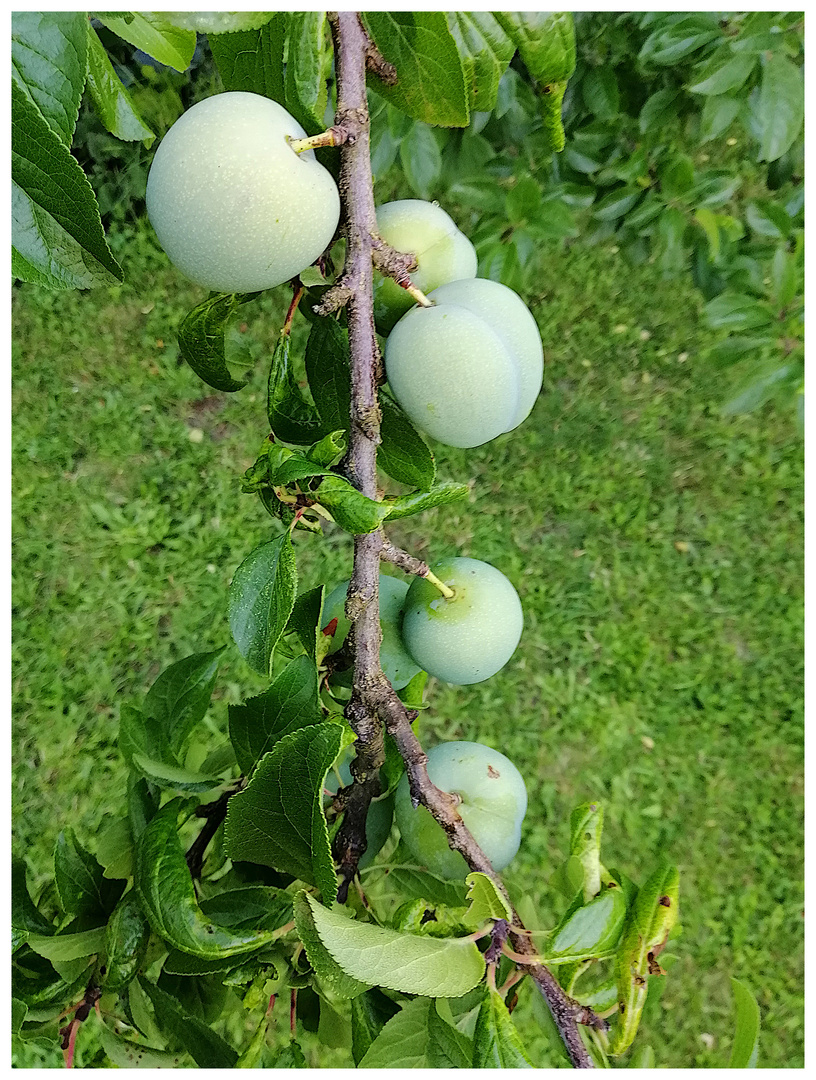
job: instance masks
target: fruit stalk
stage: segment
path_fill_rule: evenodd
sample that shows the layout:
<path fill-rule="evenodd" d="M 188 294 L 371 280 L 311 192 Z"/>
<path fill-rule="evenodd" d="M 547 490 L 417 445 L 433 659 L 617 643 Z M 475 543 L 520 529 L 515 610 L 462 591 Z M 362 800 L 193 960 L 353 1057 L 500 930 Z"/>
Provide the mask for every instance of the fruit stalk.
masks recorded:
<path fill-rule="evenodd" d="M 488 874 L 506 896 L 504 885 L 462 821 L 452 797 L 432 784 L 426 769 L 427 758 L 410 724 L 413 718 L 384 676 L 380 663 L 379 568 L 384 542 L 382 530 L 355 537 L 353 569 L 345 608 L 352 625 L 353 689 L 345 714 L 358 739 L 350 768 L 355 781 L 347 793 L 344 820 L 335 837 L 334 854 L 339 864 L 340 882 L 338 899 L 344 902 L 365 846 L 365 822 L 370 802 L 380 792 L 378 770 L 384 759 L 383 725 L 396 742 L 405 763 L 414 800 L 424 805 L 449 835 L 450 846 L 461 853 L 470 868 Z M 380 437 L 380 413 L 377 390 L 383 376 L 382 360 L 377 343 L 373 315 L 373 277 L 376 219 L 370 158 L 369 121 L 366 91 L 366 60 L 371 44 L 357 13 L 345 11 L 329 14 L 335 45 L 338 97 L 335 124 L 355 133 L 340 149 L 340 189 L 344 229 L 348 246 L 344 284 L 350 347 L 351 419 L 349 447 L 344 463 L 349 480 L 367 497 L 377 499 L 376 452 Z M 594 1068 L 578 1029 L 578 1023 L 597 1020 L 568 996 L 551 973 L 533 959 L 535 950 L 527 934 L 511 932 L 510 939 L 517 952 L 530 957 L 529 973 L 544 997 L 575 1068 Z M 513 926 L 524 929 L 514 911 Z"/>

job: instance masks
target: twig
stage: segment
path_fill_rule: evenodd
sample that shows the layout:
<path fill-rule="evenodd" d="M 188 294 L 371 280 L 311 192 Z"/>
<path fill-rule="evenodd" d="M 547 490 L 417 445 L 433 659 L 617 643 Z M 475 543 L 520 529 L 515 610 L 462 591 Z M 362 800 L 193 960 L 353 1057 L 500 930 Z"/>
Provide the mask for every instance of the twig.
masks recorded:
<path fill-rule="evenodd" d="M 197 816 L 206 818 L 205 824 L 187 852 L 186 857 L 188 868 L 193 879 L 200 878 L 206 850 L 226 816 L 228 801 L 237 791 L 239 787 L 233 787 L 226 791 L 214 802 L 198 807 L 196 812 Z"/>
<path fill-rule="evenodd" d="M 431 307 L 435 304 L 415 285 L 409 276 L 409 272 L 417 269 L 418 264 L 416 258 L 413 254 L 399 252 L 385 243 L 381 238 L 375 235 L 372 239 L 372 256 L 375 266 L 382 274 L 391 278 L 401 287 L 420 305 L 426 307 Z"/>

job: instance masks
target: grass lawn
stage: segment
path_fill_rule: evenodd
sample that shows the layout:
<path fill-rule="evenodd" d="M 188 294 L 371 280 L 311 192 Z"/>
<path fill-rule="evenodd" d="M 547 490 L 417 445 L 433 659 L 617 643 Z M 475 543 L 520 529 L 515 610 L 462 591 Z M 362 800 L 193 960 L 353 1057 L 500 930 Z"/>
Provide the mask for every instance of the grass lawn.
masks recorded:
<path fill-rule="evenodd" d="M 459 553 L 492 562 L 508 575 L 521 593 L 526 623 L 521 645 L 507 669 L 481 685 L 435 686 L 419 732 L 425 740 L 473 739 L 498 747 L 519 765 L 531 794 L 521 852 L 505 875 L 512 892 L 528 896 L 546 926 L 556 910 L 548 875 L 564 856 L 572 805 L 594 798 L 604 803 L 604 860 L 640 881 L 662 856 L 680 865 L 683 929 L 663 992 L 650 1001 L 639 1042 L 652 1042 L 660 1067 L 725 1065 L 732 1032 L 730 974 L 754 987 L 763 1015 L 760 1066 L 803 1066 L 803 573 L 802 447 L 790 417 L 772 411 L 724 420 L 718 411 L 729 390 L 701 356 L 712 336 L 700 323 L 701 298 L 685 280 L 661 282 L 651 267 L 631 268 L 612 249 L 552 248 L 541 253 L 538 294 L 530 299 L 545 345 L 545 389 L 525 426 L 473 451 L 436 447 L 440 476 L 470 482 L 471 500 L 394 524 L 391 538 L 424 559 Z M 128 284 L 83 295 L 46 293 L 26 284 L 14 291 L 14 608 L 13 687 L 14 850 L 26 857 L 34 884 L 48 876 L 56 834 L 70 824 L 92 849 L 101 822 L 121 807 L 125 771 L 116 747 L 119 706 L 140 696 L 166 663 L 227 642 L 226 586 L 237 564 L 276 527 L 253 496 L 241 494 L 239 479 L 266 433 L 263 363 L 236 396 L 209 391 L 179 359 L 173 329 L 203 293 L 174 274 L 145 228 L 113 238 Z M 351 546 L 335 530 L 323 538 L 295 534 L 303 587 L 348 577 Z M 225 731 L 226 704 L 258 689 L 260 682 L 234 653 L 223 668 L 210 718 Z M 275 295 L 248 307 L 247 340 L 264 356 L 280 322 L 287 297 Z M 544 1054 L 529 1000 L 525 995 L 515 1015 L 530 1048 Z M 62 1064 L 58 1051 L 37 1062 Z"/>

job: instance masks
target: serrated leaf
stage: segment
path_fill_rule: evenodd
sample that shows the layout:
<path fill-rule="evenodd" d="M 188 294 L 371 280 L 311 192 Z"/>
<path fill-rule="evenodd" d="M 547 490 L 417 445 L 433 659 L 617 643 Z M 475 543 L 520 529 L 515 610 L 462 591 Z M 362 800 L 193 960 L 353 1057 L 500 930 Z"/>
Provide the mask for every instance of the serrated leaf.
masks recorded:
<path fill-rule="evenodd" d="M 54 934 L 56 930 L 55 926 L 41 913 L 31 899 L 27 886 L 26 877 L 26 867 L 24 861 L 17 857 L 13 857 L 11 871 L 11 919 L 13 928 L 25 932 L 30 932 L 42 935 Z"/>
<path fill-rule="evenodd" d="M 238 1058 L 237 1052 L 206 1024 L 184 1011 L 174 997 L 147 980 L 144 976 L 139 976 L 139 983 L 153 1004 L 157 1022 L 161 1028 L 182 1044 L 193 1059 L 201 1068 L 233 1068 Z"/>
<path fill-rule="evenodd" d="M 173 750 L 180 749 L 193 729 L 204 717 L 209 706 L 217 675 L 220 660 L 225 650 L 225 646 L 211 652 L 194 654 L 174 663 L 159 675 L 145 697 L 144 712 L 160 723 Z"/>
<path fill-rule="evenodd" d="M 97 17 L 115 34 L 162 64 L 182 73 L 189 67 L 196 47 L 196 33 L 192 30 L 175 26 L 163 12 L 127 12 L 127 19 L 117 13 L 97 13 Z"/>
<path fill-rule="evenodd" d="M 206 35 L 231 34 L 244 31 L 260 29 L 274 17 L 274 12 L 256 12 L 248 11 L 226 12 L 201 12 L 195 11 L 173 12 L 162 12 L 167 21 L 178 27 Z"/>
<path fill-rule="evenodd" d="M 363 13 L 364 24 L 382 56 L 396 68 L 398 80 L 395 86 L 387 86 L 374 75 L 368 77 L 369 86 L 394 106 L 413 118 L 429 124 L 446 127 L 466 127 L 469 121 L 468 91 L 456 43 L 448 28 L 445 12 L 438 11 L 396 12 L 367 11 Z"/>
<path fill-rule="evenodd" d="M 124 890 L 124 882 L 105 880 L 103 868 L 95 858 L 79 844 L 72 829 L 68 827 L 58 835 L 55 851 L 55 881 L 62 908 L 71 914 L 95 916 L 109 914 Z"/>
<path fill-rule="evenodd" d="M 736 1017 L 735 1033 L 728 1068 L 756 1068 L 757 1064 L 761 1021 L 759 1006 L 751 990 L 740 981 L 732 977 L 731 984 L 735 1007 Z"/>
<path fill-rule="evenodd" d="M 177 831 L 177 820 L 181 800 L 175 799 L 165 805 L 146 826 L 137 842 L 134 881 L 139 900 L 153 930 L 171 946 L 197 956 L 217 958 L 254 951 L 272 941 L 276 937 L 268 932 L 235 932 L 213 923 L 200 908 Z"/>
<path fill-rule="evenodd" d="M 180 1068 L 185 1058 L 185 1051 L 167 1051 L 144 1045 L 125 1038 L 114 1032 L 103 1022 L 97 1028 L 101 1045 L 108 1059 L 118 1068 Z"/>
<path fill-rule="evenodd" d="M 542 86 L 565 81 L 570 77 L 575 69 L 576 56 L 573 18 L 570 12 L 525 12 L 495 12 L 496 17 L 515 45 L 530 75 Z"/>
<path fill-rule="evenodd" d="M 472 872 L 464 879 L 468 889 L 467 898 L 469 905 L 465 920 L 469 925 L 482 926 L 486 923 L 501 919 L 512 923 L 513 919 L 512 908 L 506 898 L 501 894 L 492 880 L 480 872 Z"/>
<path fill-rule="evenodd" d="M 285 105 L 284 78 L 284 51 L 286 20 L 286 12 L 261 13 L 272 17 L 258 29 L 225 33 L 209 34 L 208 41 L 225 88 L 229 92 L 238 91 L 257 93 Z"/>
<path fill-rule="evenodd" d="M 323 945 L 345 973 L 361 981 L 406 993 L 431 996 L 456 997 L 468 992 L 484 976 L 484 960 L 475 943 L 466 939 L 440 939 L 401 933 L 367 923 L 357 922 L 338 912 L 329 911 L 308 895 L 317 932 Z"/>
<path fill-rule="evenodd" d="M 234 392 L 246 385 L 246 380 L 235 380 L 230 373 L 226 361 L 226 334 L 229 321 L 242 305 L 256 298 L 258 294 L 228 294 L 212 296 L 188 313 L 179 328 L 178 337 L 180 353 L 196 374 L 211 387 L 226 392 Z"/>
<path fill-rule="evenodd" d="M 88 41 L 88 62 L 87 85 L 97 116 L 108 131 L 118 138 L 127 141 L 142 141 L 149 147 L 155 139 L 154 133 L 146 126 L 138 112 L 127 90 L 117 75 L 97 34 L 88 23 L 87 29 Z"/>
<path fill-rule="evenodd" d="M 426 871 L 404 866 L 398 866 L 389 872 L 389 880 L 393 887 L 408 896 L 427 900 L 435 904 L 440 904 L 450 907 L 461 907 L 467 904 L 464 882 L 455 882 L 442 879 Z"/>
<path fill-rule="evenodd" d="M 358 1063 L 359 1068 L 401 1069 L 412 1068 L 440 1069 L 467 1068 L 471 1065 L 472 1041 L 440 1016 L 438 1001 L 428 998 L 420 998 L 408 1003 L 385 1024 Z"/>
<path fill-rule="evenodd" d="M 34 951 L 52 962 L 64 962 L 94 956 L 103 949 L 105 938 L 105 927 L 75 933 L 51 935 L 29 934 L 28 944 Z"/>
<path fill-rule="evenodd" d="M 337 963 L 325 947 L 316 928 L 313 912 L 304 890 L 297 894 L 294 904 L 294 914 L 298 935 L 303 943 L 309 962 L 321 983 L 339 997 L 347 999 L 354 999 L 365 993 L 371 986 L 371 982 L 362 982 L 348 975 Z"/>
<path fill-rule="evenodd" d="M 48 12 L 14 11 L 11 20 L 12 42 L 11 56 L 12 80 L 22 91 L 43 119 L 66 147 L 70 147 L 76 123 L 88 65 L 87 49 L 88 33 L 87 17 L 83 12 L 53 11 Z"/>
<path fill-rule="evenodd" d="M 326 13 L 318 11 L 289 12 L 286 19 L 287 59 L 285 74 L 285 101 L 287 110 L 299 121 L 308 134 L 316 134 L 325 129 L 325 115 L 327 100 L 326 67 L 327 58 Z"/>
<path fill-rule="evenodd" d="M 465 72 L 471 111 L 491 111 L 496 103 L 499 82 L 515 51 L 515 47 L 493 14 L 488 11 L 471 12 L 447 12 L 448 27 L 456 43 Z"/>
<path fill-rule="evenodd" d="M 534 1068 L 524 1049 L 518 1032 L 501 997 L 496 991 L 489 990 L 479 1010 L 473 1042 L 473 1059 L 472 1064 L 474 1068 Z"/>
<path fill-rule="evenodd" d="M 229 588 L 228 604 L 230 628 L 238 650 L 250 666 L 263 675 L 269 676 L 274 649 L 285 628 L 293 607 L 297 588 L 297 575 L 294 551 L 289 533 L 285 533 L 275 539 L 256 548 L 237 568 Z"/>
<path fill-rule="evenodd" d="M 387 1022 L 400 1011 L 396 1003 L 375 987 L 353 998 L 351 1003 L 352 1055 L 355 1065 L 359 1066 L 365 1055 Z"/>
<path fill-rule="evenodd" d="M 135 889 L 131 889 L 119 902 L 108 922 L 105 932 L 106 971 L 104 983 L 106 990 L 120 991 L 130 983 L 135 976 L 145 955 L 150 934 L 150 928 Z"/>
<path fill-rule="evenodd" d="M 12 272 L 17 278 L 55 289 L 88 288 L 101 284 L 111 285 L 123 281 L 123 272 L 107 247 L 95 198 L 81 167 L 24 93 L 17 82 L 12 81 Z"/>
<path fill-rule="evenodd" d="M 341 750 L 355 738 L 347 725 L 328 721 L 318 725 L 300 729 L 282 738 L 259 763 L 247 787 L 230 800 L 225 827 L 225 847 L 232 859 L 260 863 L 317 885 L 326 901 L 332 903 L 336 894 L 336 878 L 323 807 L 323 788 L 326 775 Z"/>
<path fill-rule="evenodd" d="M 468 485 L 446 482 L 437 483 L 425 492 L 417 492 L 406 495 L 386 497 L 382 502 L 387 510 L 387 516 L 392 519 L 405 517 L 420 513 L 437 506 L 444 505 L 468 497 L 470 493 Z"/>
<path fill-rule="evenodd" d="M 375 531 L 392 512 L 392 506 L 385 501 L 378 501 L 370 499 L 359 491 L 345 478 L 335 475 L 328 475 L 321 483 L 315 494 L 317 501 L 328 510 L 339 527 L 350 534 L 365 534 Z"/>
<path fill-rule="evenodd" d="M 295 382 L 290 363 L 290 338 L 288 334 L 281 333 L 273 355 L 268 382 L 267 411 L 270 424 L 275 435 L 286 442 L 311 445 L 334 429 L 326 425 L 319 415 L 315 407 L 306 401 Z"/>
<path fill-rule="evenodd" d="M 381 391 L 379 396 L 381 411 L 381 443 L 377 450 L 377 464 L 386 473 L 397 481 L 425 492 L 430 490 L 436 478 L 436 467 L 433 453 L 401 408 L 389 395 Z"/>
<path fill-rule="evenodd" d="M 317 682 L 317 671 L 312 657 L 302 655 L 293 659 L 264 692 L 237 705 L 229 705 L 229 733 L 239 766 L 247 775 L 259 760 L 282 738 L 299 728 L 314 725 L 322 719 Z"/>
<path fill-rule="evenodd" d="M 306 347 L 305 364 L 309 387 L 322 421 L 329 431 L 348 430 L 350 423 L 350 379 L 348 334 L 334 319 L 322 318 L 313 324 Z"/>
<path fill-rule="evenodd" d="M 151 783 L 160 788 L 181 792 L 202 793 L 217 787 L 224 782 L 218 777 L 206 775 L 165 761 L 159 760 L 137 752 L 132 755 L 130 763 Z"/>

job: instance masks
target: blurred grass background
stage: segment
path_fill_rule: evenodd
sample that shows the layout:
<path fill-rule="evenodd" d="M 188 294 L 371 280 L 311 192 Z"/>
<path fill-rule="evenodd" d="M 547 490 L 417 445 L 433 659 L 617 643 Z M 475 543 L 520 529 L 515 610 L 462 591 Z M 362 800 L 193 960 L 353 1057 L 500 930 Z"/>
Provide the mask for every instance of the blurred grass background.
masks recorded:
<path fill-rule="evenodd" d="M 641 1042 L 652 1041 L 660 1067 L 714 1067 L 726 1063 L 732 1028 L 729 975 L 751 985 L 762 1009 L 761 1066 L 802 1067 L 803 539 L 802 445 L 788 413 L 722 417 L 723 377 L 700 358 L 713 336 L 699 323 L 702 300 L 689 283 L 660 281 L 651 266 L 630 267 L 611 246 L 552 245 L 538 252 L 537 287 L 529 301 L 546 347 L 544 389 L 530 419 L 518 430 L 473 451 L 436 447 L 440 476 L 471 482 L 471 501 L 394 524 L 392 538 L 426 560 L 459 553 L 494 562 L 521 593 L 527 623 L 521 646 L 506 670 L 485 683 L 468 687 L 433 686 L 420 729 L 424 740 L 475 739 L 497 747 L 518 763 L 531 793 L 522 850 L 505 877 L 516 896 L 528 894 L 546 926 L 557 898 L 547 879 L 564 855 L 572 805 L 593 798 L 605 805 L 604 860 L 641 881 L 661 856 L 680 864 L 683 935 L 671 948 L 678 961 L 648 1007 Z M 119 708 L 142 695 L 163 666 L 189 653 L 228 642 L 226 586 L 238 562 L 276 527 L 254 497 L 240 493 L 239 479 L 266 433 L 263 362 L 287 304 L 283 289 L 254 303 L 243 340 L 258 363 L 245 390 L 233 396 L 210 392 L 179 359 L 174 330 L 203 293 L 173 273 L 146 225 L 117 227 L 111 241 L 128 274 L 126 285 L 85 295 L 51 294 L 24 284 L 13 293 L 14 851 L 25 856 L 35 885 L 51 872 L 54 840 L 70 824 L 91 848 L 101 824 L 121 807 L 125 772 L 116 747 Z M 351 546 L 335 530 L 322 539 L 295 534 L 303 588 L 349 576 Z M 260 682 L 233 652 L 222 671 L 208 722 L 225 732 L 227 704 L 256 689 Z M 541 1042 L 524 996 L 515 1015 L 531 1047 Z"/>

